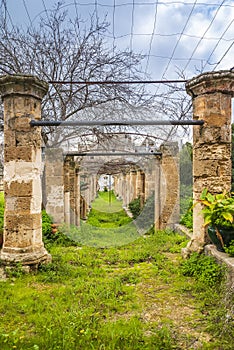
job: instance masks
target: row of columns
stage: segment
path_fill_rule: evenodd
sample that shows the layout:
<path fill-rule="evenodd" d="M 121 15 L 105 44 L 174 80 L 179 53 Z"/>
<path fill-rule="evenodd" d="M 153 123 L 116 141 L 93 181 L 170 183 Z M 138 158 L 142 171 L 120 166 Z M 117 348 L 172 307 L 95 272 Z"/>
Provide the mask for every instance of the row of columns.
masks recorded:
<path fill-rule="evenodd" d="M 162 153 L 162 157 L 154 157 L 150 163 L 144 169 L 134 168 L 125 173 L 118 174 L 115 179 L 115 192 L 123 201 L 123 205 L 126 209 L 131 201 L 136 198 L 140 198 L 141 208 L 148 198 L 153 194 L 155 198 L 154 206 L 155 226 L 156 229 L 163 229 L 167 227 L 174 228 L 175 224 L 179 222 L 179 199 L 180 189 L 179 166 L 179 151 L 177 143 L 169 142 L 161 145 L 160 150 Z"/>
<path fill-rule="evenodd" d="M 45 160 L 45 177 L 44 181 L 45 189 L 45 201 L 44 203 L 47 213 L 51 215 L 55 223 L 59 224 L 64 222 L 69 225 L 75 225 L 79 227 L 81 219 L 86 219 L 90 206 L 96 195 L 97 191 L 97 179 L 95 175 L 82 172 L 79 165 L 75 160 L 75 156 L 66 156 L 64 159 L 62 150 L 48 148 L 46 151 Z"/>
<path fill-rule="evenodd" d="M 41 176 L 42 172 L 41 147 L 41 127 L 31 127 L 29 123 L 32 119 L 41 119 L 41 101 L 48 89 L 48 85 L 33 76 L 17 75 L 0 77 L 0 91 L 4 104 L 4 188 L 5 202 L 4 235 L 3 246 L 0 253 L 0 258 L 5 264 L 19 261 L 34 267 L 41 262 L 48 261 L 52 258 L 46 251 L 42 243 L 41 220 L 41 205 L 42 199 Z M 231 99 L 234 95 L 234 71 L 221 71 L 219 72 L 205 73 L 187 82 L 186 86 L 187 92 L 192 96 L 194 120 L 205 120 L 205 125 L 194 127 L 193 160 L 194 188 L 194 201 L 198 199 L 204 186 L 212 193 L 216 193 L 231 189 Z M 161 204 L 163 193 L 162 188 L 166 186 L 166 194 L 162 202 L 170 202 L 172 197 L 175 204 L 177 196 L 173 191 L 174 185 L 169 190 L 169 185 L 174 178 L 169 174 L 163 178 L 164 169 L 171 167 L 171 175 L 173 170 L 170 164 L 165 163 L 165 167 L 156 167 L 155 170 L 162 179 L 157 189 L 160 199 L 155 206 L 159 213 L 165 210 L 165 218 L 173 217 L 177 211 L 176 206 L 174 211 L 167 213 L 166 204 L 162 209 Z M 201 250 L 206 242 L 202 216 L 200 214 L 201 209 L 198 204 L 194 210 L 194 220 L 193 237 L 187 248 L 187 253 Z M 62 188 L 55 183 L 49 185 L 57 189 L 59 200 L 54 215 L 60 211 L 62 199 Z M 70 187 L 70 201 L 67 194 L 67 201 L 74 205 L 74 197 Z M 62 176 L 56 167 L 53 175 L 58 180 Z M 50 193 L 51 199 L 53 194 L 51 189 Z"/>

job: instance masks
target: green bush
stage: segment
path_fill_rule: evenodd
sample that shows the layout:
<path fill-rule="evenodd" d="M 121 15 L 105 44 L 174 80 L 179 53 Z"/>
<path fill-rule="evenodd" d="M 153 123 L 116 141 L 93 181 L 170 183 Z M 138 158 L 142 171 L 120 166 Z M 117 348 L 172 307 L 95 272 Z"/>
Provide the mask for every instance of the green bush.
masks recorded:
<path fill-rule="evenodd" d="M 234 257 L 234 241 L 233 239 L 230 243 L 229 247 L 225 247 L 225 252 L 228 254 L 232 257 Z"/>
<path fill-rule="evenodd" d="M 181 271 L 183 275 L 188 276 L 194 277 L 198 281 L 210 287 L 218 285 L 222 281 L 224 271 L 222 266 L 217 263 L 214 258 L 208 256 L 202 255 L 204 254 L 193 253 L 189 259 L 184 260 L 181 264 Z"/>
<path fill-rule="evenodd" d="M 193 210 L 192 205 L 193 207 L 193 203 L 192 199 L 191 200 L 190 198 L 189 207 L 182 217 L 181 218 L 180 223 L 187 227 L 187 228 L 192 229 L 193 227 Z"/>
<path fill-rule="evenodd" d="M 147 232 L 154 224 L 155 220 L 155 204 L 154 193 L 152 193 L 152 195 L 148 198 L 147 199 L 141 211 L 139 216 L 136 218 L 135 222 L 138 228 L 143 231 Z"/>
<path fill-rule="evenodd" d="M 140 215 L 141 211 L 140 197 L 139 197 L 135 199 L 134 199 L 130 202 L 128 206 L 133 216 L 133 219 L 135 219 Z"/>
<path fill-rule="evenodd" d="M 76 243 L 74 242 L 62 232 L 58 228 L 57 232 L 54 233 L 52 229 L 53 220 L 51 216 L 47 214 L 45 210 L 42 210 L 42 229 L 43 241 L 47 248 L 49 248 L 49 246 L 54 244 L 64 246 L 69 246 L 76 245 Z"/>

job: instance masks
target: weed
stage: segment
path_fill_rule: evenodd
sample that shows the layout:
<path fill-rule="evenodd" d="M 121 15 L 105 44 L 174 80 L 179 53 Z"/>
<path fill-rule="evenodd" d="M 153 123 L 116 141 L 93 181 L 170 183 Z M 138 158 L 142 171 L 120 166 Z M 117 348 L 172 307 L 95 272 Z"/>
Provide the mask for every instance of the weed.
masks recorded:
<path fill-rule="evenodd" d="M 188 228 L 191 229 L 193 228 L 193 203 L 192 199 L 190 199 L 189 204 L 187 209 L 182 216 L 180 222 L 182 224 Z"/>
<path fill-rule="evenodd" d="M 207 256 L 195 253 L 193 253 L 189 259 L 183 261 L 181 265 L 181 269 L 182 273 L 186 276 L 192 276 L 194 277 L 205 285 L 212 287 L 219 284 L 222 279 L 224 273 L 223 268 L 222 266 L 217 264 L 214 258 Z"/>
<path fill-rule="evenodd" d="M 22 265 L 23 264 L 19 262 L 17 263 L 11 264 L 11 266 L 6 266 L 5 269 L 6 274 L 8 278 L 12 279 L 13 278 L 18 278 L 25 274 L 26 270 L 25 269 Z"/>
<path fill-rule="evenodd" d="M 228 254 L 232 257 L 234 257 L 234 241 L 233 239 L 230 243 L 229 247 L 225 247 L 225 252 Z"/>

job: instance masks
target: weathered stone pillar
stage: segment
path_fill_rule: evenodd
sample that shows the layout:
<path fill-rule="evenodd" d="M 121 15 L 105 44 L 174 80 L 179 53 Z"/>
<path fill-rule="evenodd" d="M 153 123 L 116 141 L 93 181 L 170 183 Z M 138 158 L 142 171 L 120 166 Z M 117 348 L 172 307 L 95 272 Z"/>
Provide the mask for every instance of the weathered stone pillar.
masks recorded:
<path fill-rule="evenodd" d="M 204 126 L 194 126 L 193 139 L 193 196 L 195 201 L 199 198 L 203 189 L 206 188 L 213 194 L 219 193 L 225 190 L 230 192 L 231 186 L 231 99 L 234 95 L 234 72 L 230 71 L 221 71 L 219 72 L 205 73 L 198 76 L 187 82 L 186 87 L 187 93 L 193 97 L 193 118 L 196 120 L 205 120 Z M 199 204 L 194 207 L 193 216 L 193 236 L 186 249 L 188 254 L 191 251 L 201 251 L 206 243 L 205 233 L 203 217 L 201 214 L 201 207 Z"/>
<path fill-rule="evenodd" d="M 130 202 L 131 192 L 131 188 L 130 177 L 130 173 L 127 173 L 126 176 L 126 206 L 128 206 Z"/>
<path fill-rule="evenodd" d="M 155 159 L 155 166 L 154 177 L 155 185 L 154 189 L 155 191 L 154 206 L 155 210 L 154 215 L 155 220 L 154 221 L 155 230 L 160 230 L 161 226 L 161 222 L 160 218 L 161 212 L 161 158 L 160 158 L 156 156 Z"/>
<path fill-rule="evenodd" d="M 64 163 L 64 209 L 65 223 L 69 225 L 70 224 L 71 224 L 75 225 L 76 221 L 75 215 L 76 211 L 76 167 L 74 159 L 74 156 L 66 156 Z"/>
<path fill-rule="evenodd" d="M 146 173 L 142 172 L 140 174 L 141 183 L 140 181 L 141 186 L 140 191 L 140 200 L 141 208 L 143 208 L 145 201 L 146 197 L 145 196 L 145 174 Z"/>
<path fill-rule="evenodd" d="M 127 188 L 126 177 L 126 173 L 123 173 L 122 182 L 122 195 L 123 203 L 123 207 L 126 207 L 127 205 Z"/>
<path fill-rule="evenodd" d="M 46 212 L 52 216 L 54 222 L 59 224 L 64 222 L 64 180 L 63 157 L 63 150 L 61 149 L 46 148 L 45 153 L 45 197 L 45 203 Z"/>
<path fill-rule="evenodd" d="M 81 208 L 81 202 L 80 185 L 80 179 L 79 168 L 76 168 L 75 187 L 76 193 L 75 197 L 76 201 L 76 223 L 75 221 L 76 226 L 80 227 L 80 222 L 81 214 L 80 216 Z"/>
<path fill-rule="evenodd" d="M 123 197 L 123 173 L 120 173 L 119 176 L 119 199 L 121 199 L 122 201 Z"/>
<path fill-rule="evenodd" d="M 41 127 L 31 127 L 29 123 L 33 119 L 41 119 L 41 100 L 46 93 L 48 88 L 47 84 L 33 76 L 15 75 L 10 76 L 4 76 L 0 78 L 0 90 L 4 105 L 4 187 L 5 203 L 4 226 L 4 241 L 0 256 L 1 261 L 5 264 L 10 264 L 16 262 L 20 262 L 24 265 L 35 267 L 40 263 L 51 260 L 51 256 L 47 252 L 44 247 L 42 240 L 42 229 L 41 210 L 42 200 L 41 177 L 42 168 L 41 151 Z"/>
<path fill-rule="evenodd" d="M 160 190 L 161 196 L 160 195 L 161 206 L 160 225 L 160 229 L 163 229 L 167 227 L 174 228 L 174 225 L 179 222 L 179 205 L 180 183 L 179 169 L 178 142 L 168 142 L 161 145 L 160 150 L 162 151 L 161 170 L 161 186 Z"/>
<path fill-rule="evenodd" d="M 135 199 L 136 198 L 137 198 L 136 180 L 136 172 L 137 171 L 133 170 L 131 172 L 131 189 L 132 187 L 131 194 L 131 200 Z"/>

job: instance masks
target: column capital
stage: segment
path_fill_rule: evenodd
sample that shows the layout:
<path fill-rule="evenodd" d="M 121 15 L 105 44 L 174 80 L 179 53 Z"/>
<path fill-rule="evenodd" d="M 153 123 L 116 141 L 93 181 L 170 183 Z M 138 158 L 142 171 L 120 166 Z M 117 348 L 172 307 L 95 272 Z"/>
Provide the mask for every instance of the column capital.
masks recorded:
<path fill-rule="evenodd" d="M 234 96 L 234 71 L 228 70 L 222 70 L 224 71 L 211 72 L 207 72 L 199 75 L 187 81 L 186 86 L 186 92 L 194 98 L 200 95 L 212 93 L 216 93 L 218 92 Z"/>
<path fill-rule="evenodd" d="M 44 97 L 48 90 L 48 84 L 45 82 L 32 75 L 14 74 L 16 75 L 6 75 L 0 77 L 0 92 L 2 99 L 9 96 L 30 96 L 39 100 L 40 100 Z"/>

